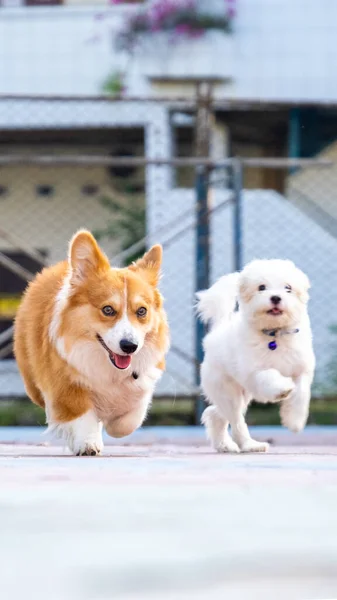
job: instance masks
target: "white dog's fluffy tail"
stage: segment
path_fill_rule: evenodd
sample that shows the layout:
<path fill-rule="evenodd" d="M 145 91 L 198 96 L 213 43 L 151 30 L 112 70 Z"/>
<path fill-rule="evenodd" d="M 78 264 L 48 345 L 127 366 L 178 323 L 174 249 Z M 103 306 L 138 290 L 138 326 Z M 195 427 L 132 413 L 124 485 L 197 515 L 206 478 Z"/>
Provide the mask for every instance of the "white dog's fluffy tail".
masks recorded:
<path fill-rule="evenodd" d="M 238 289 L 239 273 L 237 272 L 221 277 L 210 289 L 201 291 L 196 294 L 198 300 L 197 307 L 197 312 L 204 323 L 211 322 L 213 326 L 223 321 L 229 320 L 233 313 L 234 313 L 238 294 Z"/>

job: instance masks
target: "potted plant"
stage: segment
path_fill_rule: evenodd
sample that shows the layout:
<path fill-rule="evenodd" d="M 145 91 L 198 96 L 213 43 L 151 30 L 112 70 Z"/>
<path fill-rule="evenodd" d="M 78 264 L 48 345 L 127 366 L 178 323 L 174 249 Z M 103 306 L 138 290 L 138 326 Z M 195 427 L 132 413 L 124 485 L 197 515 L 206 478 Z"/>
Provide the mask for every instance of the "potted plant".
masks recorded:
<path fill-rule="evenodd" d="M 234 0 L 223 0 L 223 5 L 221 11 L 213 12 L 204 7 L 205 3 L 197 0 L 155 0 L 144 5 L 138 10 L 126 16 L 124 26 L 116 35 L 117 48 L 130 53 L 137 64 L 136 68 L 149 77 L 186 78 L 195 77 L 229 77 L 232 73 L 232 41 L 231 36 L 234 13 Z"/>

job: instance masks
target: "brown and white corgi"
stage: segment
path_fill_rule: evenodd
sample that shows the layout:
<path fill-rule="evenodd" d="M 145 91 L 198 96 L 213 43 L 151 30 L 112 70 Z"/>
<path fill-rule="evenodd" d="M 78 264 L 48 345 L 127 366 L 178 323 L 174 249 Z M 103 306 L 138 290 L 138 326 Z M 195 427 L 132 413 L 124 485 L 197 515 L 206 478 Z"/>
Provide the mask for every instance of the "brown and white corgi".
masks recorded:
<path fill-rule="evenodd" d="M 71 451 L 77 455 L 96 455 L 102 451 L 102 425 L 112 437 L 126 436 L 140 426 L 146 417 L 156 383 L 165 368 L 165 355 L 169 346 L 168 326 L 161 295 L 157 288 L 162 260 L 162 247 L 155 245 L 137 262 L 126 268 L 113 268 L 90 232 L 81 229 L 71 240 L 68 260 L 44 269 L 27 288 L 16 317 L 14 347 L 19 368 L 23 377 L 27 393 L 33 402 L 45 408 L 48 426 L 66 440 Z"/>

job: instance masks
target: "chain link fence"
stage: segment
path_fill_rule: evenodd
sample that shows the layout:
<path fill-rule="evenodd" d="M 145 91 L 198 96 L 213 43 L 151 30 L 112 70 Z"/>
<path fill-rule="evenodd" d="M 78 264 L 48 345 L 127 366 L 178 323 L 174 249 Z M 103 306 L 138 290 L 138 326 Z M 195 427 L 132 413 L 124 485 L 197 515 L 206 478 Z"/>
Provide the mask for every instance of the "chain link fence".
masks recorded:
<path fill-rule="evenodd" d="M 244 170 L 242 201 L 242 258 L 243 264 L 254 258 L 269 258 L 278 257 L 291 259 L 308 275 L 311 283 L 309 310 L 312 326 L 317 365 L 313 394 L 319 396 L 337 392 L 337 353 L 336 334 L 335 297 L 337 286 L 336 262 L 337 258 L 337 203 L 335 182 L 337 174 L 337 165 L 329 156 L 324 159 L 303 161 L 269 160 L 247 161 Z M 263 172 L 268 174 L 269 179 L 276 183 L 268 189 L 248 189 L 250 177 L 263 176 Z"/>
<path fill-rule="evenodd" d="M 171 115 L 182 109 L 192 111 L 191 105 L 140 100 L 117 102 L 55 99 L 50 102 L 6 98 L 0 104 L 1 148 L 0 155 L 0 393 L 2 398 L 24 396 L 24 390 L 12 352 L 12 322 L 26 282 L 45 264 L 51 264 L 66 257 L 68 240 L 78 228 L 85 227 L 94 232 L 115 266 L 129 263 L 154 242 L 162 243 L 164 250 L 162 287 L 171 328 L 172 346 L 167 363 L 167 370 L 157 390 L 158 397 L 197 397 L 198 341 L 194 308 L 198 266 L 198 190 L 191 186 L 191 174 L 202 165 L 209 181 L 206 218 L 209 225 L 209 280 L 211 284 L 220 276 L 242 266 L 253 258 L 289 257 L 310 276 L 312 284 L 310 308 L 317 360 L 316 395 L 336 389 L 337 342 L 335 347 L 335 295 L 337 288 L 337 207 L 335 195 L 337 172 L 333 147 L 322 157 L 313 160 L 259 159 L 196 159 L 191 156 L 190 138 L 175 130 Z M 172 130 L 179 145 L 172 143 Z"/>

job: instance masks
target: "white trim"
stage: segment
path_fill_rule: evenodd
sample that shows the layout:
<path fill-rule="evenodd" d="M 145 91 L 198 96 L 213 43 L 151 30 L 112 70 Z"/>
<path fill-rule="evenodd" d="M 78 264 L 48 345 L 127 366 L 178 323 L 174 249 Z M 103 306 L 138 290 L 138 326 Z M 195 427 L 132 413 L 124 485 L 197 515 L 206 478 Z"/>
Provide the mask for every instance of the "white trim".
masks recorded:
<path fill-rule="evenodd" d="M 56 345 L 60 353 L 63 358 L 64 356 L 64 352 L 63 350 L 60 352 L 59 344 L 58 333 L 60 322 L 60 318 L 63 311 L 67 303 L 69 297 L 70 291 L 70 287 L 71 271 L 65 278 L 63 282 L 62 286 L 57 295 L 55 301 L 54 310 L 51 322 L 49 328 L 49 337 L 51 342 Z"/>
<path fill-rule="evenodd" d="M 107 127 L 144 128 L 149 120 L 149 116 L 153 111 L 157 103 L 153 102 L 122 101 L 117 103 L 112 103 L 108 101 L 92 101 L 80 102 L 72 101 L 24 100 L 6 100 L 0 102 L 0 127 L 5 130 L 24 129 L 47 127 L 58 130 L 63 128 L 70 129 L 77 127 L 95 127 L 102 128 Z M 85 104 L 85 112 L 78 109 Z M 10 122 L 7 116 L 11 115 Z"/>
<path fill-rule="evenodd" d="M 93 3 L 89 6 L 62 5 L 28 6 L 21 6 L 11 7 L 4 5 L 1 6 L 1 20 L 8 18 L 27 19 L 27 17 L 31 17 L 35 18 L 38 16 L 44 17 L 49 16 L 53 18 L 68 18 L 69 16 L 80 17 L 86 17 L 91 14 L 94 18 L 99 13 L 103 12 L 108 13 L 110 12 L 109 16 L 119 16 L 131 11 L 130 8 L 138 5 L 118 5 L 112 6 L 108 4 L 99 3 L 95 5 Z"/>

